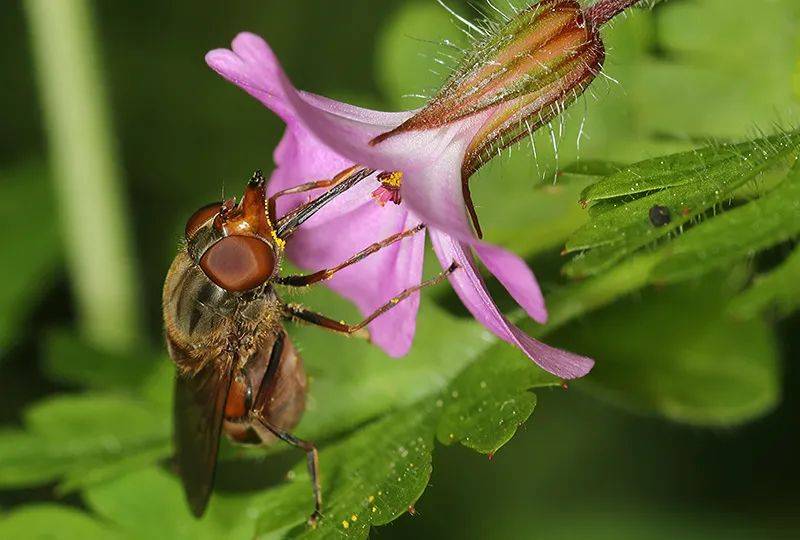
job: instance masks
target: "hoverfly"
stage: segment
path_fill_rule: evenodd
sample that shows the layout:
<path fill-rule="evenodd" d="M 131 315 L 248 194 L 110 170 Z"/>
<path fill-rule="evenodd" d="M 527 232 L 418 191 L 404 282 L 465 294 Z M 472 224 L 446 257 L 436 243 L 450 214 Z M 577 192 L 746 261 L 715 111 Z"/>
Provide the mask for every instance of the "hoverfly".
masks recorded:
<path fill-rule="evenodd" d="M 185 242 L 171 265 L 163 289 L 163 313 L 168 351 L 177 366 L 174 417 L 176 463 L 191 510 L 197 518 L 203 515 L 211 494 L 221 433 L 237 444 L 268 445 L 279 439 L 305 451 L 313 489 L 314 511 L 308 522 L 313 525 L 320 517 L 322 503 L 317 450 L 312 442 L 300 439 L 289 433 L 304 412 L 307 384 L 302 360 L 282 326 L 285 320 L 309 323 L 340 333 L 368 337 L 367 324 L 424 287 L 441 282 L 455 267 L 400 293 L 359 323 L 351 326 L 294 304 L 283 303 L 275 286 L 302 287 L 320 282 L 383 248 L 421 231 L 423 224 L 371 245 L 337 266 L 305 275 L 279 275 L 285 245 L 297 228 L 337 196 L 377 172 L 357 165 L 340 173 L 332 179 L 306 183 L 267 197 L 265 177 L 257 170 L 248 183 L 240 204 L 233 199 L 205 206 L 192 215 L 185 226 Z M 328 188 L 325 192 L 282 217 L 276 217 L 276 201 L 284 195 Z"/>

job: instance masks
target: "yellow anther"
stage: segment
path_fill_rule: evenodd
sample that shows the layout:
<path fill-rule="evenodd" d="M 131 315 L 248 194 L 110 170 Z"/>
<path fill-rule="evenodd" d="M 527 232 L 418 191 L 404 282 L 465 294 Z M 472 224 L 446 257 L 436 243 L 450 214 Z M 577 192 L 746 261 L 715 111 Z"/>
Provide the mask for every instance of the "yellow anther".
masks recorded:
<path fill-rule="evenodd" d="M 398 189 L 401 187 L 404 174 L 400 171 L 394 171 L 390 172 L 384 173 L 379 176 L 379 179 L 384 186 L 388 188 Z"/>

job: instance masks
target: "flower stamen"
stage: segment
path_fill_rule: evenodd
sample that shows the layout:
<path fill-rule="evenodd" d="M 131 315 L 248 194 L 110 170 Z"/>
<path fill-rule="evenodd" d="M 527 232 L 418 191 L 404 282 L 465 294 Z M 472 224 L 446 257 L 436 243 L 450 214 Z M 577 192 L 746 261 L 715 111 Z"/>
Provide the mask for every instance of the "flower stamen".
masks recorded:
<path fill-rule="evenodd" d="M 371 193 L 372 196 L 380 206 L 384 206 L 388 202 L 392 202 L 398 206 L 402 201 L 400 190 L 403 179 L 403 173 L 400 171 L 393 171 L 389 172 L 383 172 L 378 175 L 377 179 L 382 185 Z"/>

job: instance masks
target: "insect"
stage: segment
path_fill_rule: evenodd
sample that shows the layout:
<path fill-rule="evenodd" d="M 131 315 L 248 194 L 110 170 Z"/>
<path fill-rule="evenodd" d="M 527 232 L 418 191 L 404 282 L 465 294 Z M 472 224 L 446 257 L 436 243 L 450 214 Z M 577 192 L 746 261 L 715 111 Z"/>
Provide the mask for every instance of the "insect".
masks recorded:
<path fill-rule="evenodd" d="M 305 407 L 307 381 L 301 358 L 282 326 L 288 320 L 312 324 L 340 333 L 368 338 L 367 324 L 422 288 L 442 282 L 457 266 L 400 293 L 358 324 L 350 325 L 281 300 L 276 287 L 302 287 L 321 282 L 383 248 L 421 231 L 422 225 L 387 238 L 369 246 L 337 266 L 305 275 L 280 276 L 280 268 L 286 242 L 303 223 L 337 196 L 377 172 L 358 166 L 343 171 L 332 179 L 306 183 L 267 197 L 266 182 L 260 170 L 253 174 L 238 205 L 234 198 L 205 206 L 192 215 L 185 226 L 185 241 L 169 270 L 163 289 L 163 313 L 168 351 L 177 368 L 174 414 L 176 463 L 191 510 L 197 518 L 203 514 L 211 496 L 221 433 L 237 444 L 268 445 L 279 439 L 306 452 L 315 505 L 308 523 L 314 525 L 321 516 L 322 501 L 317 450 L 313 443 L 296 437 L 290 432 L 299 421 Z M 276 201 L 283 196 L 317 189 L 328 190 L 282 217 L 276 217 Z"/>
<path fill-rule="evenodd" d="M 666 206 L 655 205 L 649 209 L 648 214 L 651 224 L 656 227 L 662 227 L 670 223 L 672 219 L 670 210 Z"/>

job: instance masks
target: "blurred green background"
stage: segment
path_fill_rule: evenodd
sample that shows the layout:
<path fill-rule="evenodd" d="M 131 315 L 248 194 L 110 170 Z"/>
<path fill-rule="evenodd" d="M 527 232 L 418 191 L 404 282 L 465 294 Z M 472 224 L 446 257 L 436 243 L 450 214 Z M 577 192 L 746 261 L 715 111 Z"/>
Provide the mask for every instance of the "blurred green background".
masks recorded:
<path fill-rule="evenodd" d="M 271 153 L 282 134 L 282 123 L 261 105 L 211 72 L 202 61 L 205 51 L 226 45 L 240 30 L 252 30 L 269 40 L 297 87 L 372 108 L 394 109 L 418 107 L 423 101 L 408 94 L 430 93 L 447 74 L 440 39 L 460 40 L 458 27 L 434 0 L 224 2 L 93 2 L 91 17 L 103 94 L 82 96 L 101 105 L 107 96 L 113 139 L 102 142 L 122 180 L 120 197 L 130 216 L 119 221 L 122 264 L 136 279 L 126 328 L 135 330 L 133 354 L 125 333 L 105 344 L 87 329 L 68 268 L 103 267 L 102 259 L 91 260 L 92 242 L 102 236 L 88 215 L 83 230 L 64 215 L 64 187 L 49 144 L 34 53 L 46 40 L 31 30 L 37 2 L 6 4 L 0 18 L 3 120 L 0 124 L 1 267 L 0 278 L 0 457 L 0 526 L 24 523 L 27 504 L 51 518 L 52 502 L 97 515 L 104 526 L 115 519 L 92 490 L 138 471 L 135 459 L 119 469 L 108 468 L 79 489 L 55 489 L 58 479 L 92 475 L 92 462 L 78 468 L 48 460 L 46 444 L 62 445 L 63 439 L 34 436 L 29 407 L 67 396 L 126 396 L 134 385 L 154 404 L 160 436 L 169 429 L 169 365 L 161 349 L 160 288 L 188 214 L 221 194 L 236 192 L 254 168 L 271 169 Z M 598 358 L 597 373 L 568 390 L 542 389 L 535 414 L 492 460 L 458 445 L 436 447 L 430 484 L 412 514 L 372 532 L 378 538 L 467 538 L 796 538 L 800 535 L 799 398 L 800 318 L 797 314 L 736 325 L 723 318 L 726 301 L 753 270 L 787 255 L 791 246 L 782 245 L 755 262 L 681 284 L 637 290 L 548 334 L 548 341 Z M 775 126 L 795 126 L 800 102 L 800 9 L 794 0 L 672 0 L 615 22 L 606 32 L 609 53 L 606 73 L 554 131 L 558 149 L 554 152 L 549 131 L 537 136 L 537 162 L 528 143 L 492 162 L 472 184 L 487 237 L 529 257 L 548 292 L 563 285 L 558 254 L 568 235 L 587 219 L 577 202 L 582 180 L 556 179 L 555 170 L 582 158 L 630 162 L 699 145 L 704 139 L 739 140 Z M 358 386 L 363 368 L 373 375 L 363 377 L 394 408 L 421 383 L 410 376 L 399 389 L 391 386 L 405 366 L 336 337 L 303 328 L 296 332 L 324 408 L 326 396 L 354 392 L 366 402 L 373 398 Z M 266 461 L 254 458 L 264 483 L 254 482 L 247 462 L 222 466 L 219 490 L 232 493 L 272 486 L 299 456 L 285 452 Z M 437 312 L 420 320 L 422 334 L 442 316 L 473 327 L 446 286 L 433 291 L 422 308 Z M 332 439 L 372 417 L 367 413 L 330 429 L 338 412 L 310 409 L 301 431 Z M 79 410 L 86 423 L 63 424 L 68 439 L 102 421 L 138 429 L 133 420 L 95 414 L 92 406 Z M 302 297 L 309 305 L 354 318 L 354 310 L 323 290 Z M 92 537 L 95 525 L 63 518 L 53 537 Z M 436 379 L 437 353 L 417 349 L 411 365 L 431 367 L 422 375 Z M 193 529 L 174 519 L 160 537 L 190 536 Z M 91 294 L 114 307 L 118 292 L 98 284 Z M 120 518 L 118 524 L 131 537 L 149 536 Z M 153 493 L 134 484 L 128 497 L 148 499 Z M 88 245 L 88 258 L 75 263 L 73 246 Z M 157 444 L 142 464 L 167 457 Z M 49 93 L 70 92 L 55 78 Z M 462 13 L 472 13 L 465 2 L 448 2 Z M 80 110 L 71 120 L 93 122 Z"/>

